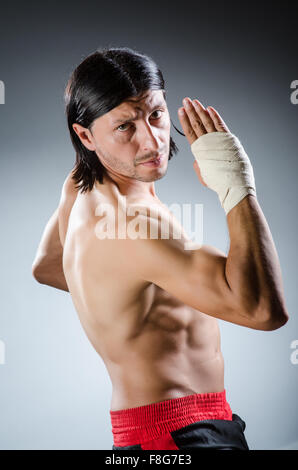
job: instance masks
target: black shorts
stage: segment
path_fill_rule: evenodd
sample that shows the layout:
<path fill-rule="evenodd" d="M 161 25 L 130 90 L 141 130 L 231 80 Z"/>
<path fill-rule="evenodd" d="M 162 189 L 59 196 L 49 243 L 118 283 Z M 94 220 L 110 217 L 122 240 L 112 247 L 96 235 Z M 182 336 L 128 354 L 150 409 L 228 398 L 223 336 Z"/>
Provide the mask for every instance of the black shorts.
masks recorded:
<path fill-rule="evenodd" d="M 166 436 L 162 436 L 162 438 L 156 439 L 156 448 L 161 450 L 170 448 L 174 449 L 175 447 L 167 447 L 166 443 L 168 439 L 172 440 L 176 448 L 188 450 L 196 449 L 219 450 L 249 450 L 249 448 L 244 433 L 246 424 L 238 415 L 233 413 L 232 420 L 212 419 L 198 421 L 171 432 Z M 112 450 L 144 450 L 144 446 L 138 445 L 121 447 L 113 445 Z"/>

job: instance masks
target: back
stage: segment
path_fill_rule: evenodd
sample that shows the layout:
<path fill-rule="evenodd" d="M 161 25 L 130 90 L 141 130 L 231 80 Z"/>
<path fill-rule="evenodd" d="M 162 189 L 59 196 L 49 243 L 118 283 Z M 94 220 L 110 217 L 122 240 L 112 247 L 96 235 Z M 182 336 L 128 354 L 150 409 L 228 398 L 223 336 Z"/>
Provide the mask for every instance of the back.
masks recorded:
<path fill-rule="evenodd" d="M 118 227 L 117 207 L 119 196 L 117 188 L 107 183 L 100 185 L 96 183 L 92 191 L 84 194 L 79 193 L 73 206 L 68 221 L 63 251 L 63 267 L 68 286 L 80 318 L 85 327 L 89 322 L 95 323 L 102 328 L 108 328 L 113 324 L 113 334 L 115 334 L 115 327 L 119 327 L 123 339 L 134 335 L 140 324 L 142 324 L 152 305 L 154 298 L 157 293 L 157 286 L 138 277 L 132 260 L 134 255 L 128 251 L 124 240 L 117 239 Z M 116 238 L 99 239 L 109 229 L 111 234 L 113 223 L 115 227 Z M 142 203 L 149 207 L 150 201 L 131 200 L 133 198 L 126 198 L 127 204 Z M 106 203 L 112 209 L 116 219 L 106 210 L 103 214 L 103 209 L 107 208 Z M 129 224 L 134 216 L 127 215 L 127 223 Z M 166 208 L 161 206 L 165 218 Z M 96 250 L 96 256 L 93 255 Z"/>
<path fill-rule="evenodd" d="M 132 244 L 126 245 L 123 239 L 99 239 L 106 230 L 112 230 L 115 221 L 115 232 L 118 233 L 118 217 L 113 218 L 112 212 L 100 213 L 103 207 L 114 208 L 114 214 L 118 214 L 118 200 L 120 195 L 116 186 L 111 184 L 100 185 L 96 183 L 92 191 L 84 194 L 79 193 L 71 210 L 66 230 L 63 255 L 63 267 L 68 286 L 81 323 L 89 339 L 106 364 L 113 386 L 112 410 L 138 405 L 136 396 L 131 396 L 139 386 L 139 404 L 160 400 L 161 394 L 179 396 L 193 393 L 195 386 L 191 381 L 199 380 L 192 368 L 199 368 L 193 362 L 195 357 L 214 361 L 215 370 L 210 369 L 210 362 L 204 373 L 204 381 L 216 378 L 213 384 L 220 392 L 223 388 L 223 362 L 219 347 L 219 332 L 216 319 L 206 315 L 186 305 L 170 294 L 153 283 L 140 278 L 137 273 L 133 260 Z M 149 206 L 155 201 L 127 198 L 127 204 L 134 203 Z M 170 216 L 168 209 L 160 203 L 164 219 Z M 182 230 L 182 239 L 175 241 L 183 246 L 186 236 Z M 127 222 L 133 221 L 133 216 L 128 216 Z M 208 387 L 200 380 L 200 387 Z M 169 222 L 170 230 L 173 230 L 173 224 Z"/>

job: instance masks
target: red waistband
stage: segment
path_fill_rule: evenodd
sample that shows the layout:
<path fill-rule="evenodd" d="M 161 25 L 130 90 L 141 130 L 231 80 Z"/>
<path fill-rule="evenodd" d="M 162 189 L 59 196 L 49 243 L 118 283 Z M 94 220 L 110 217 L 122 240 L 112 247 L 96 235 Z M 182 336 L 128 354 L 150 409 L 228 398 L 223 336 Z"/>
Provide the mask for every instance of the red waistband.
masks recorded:
<path fill-rule="evenodd" d="M 110 411 L 113 437 L 115 446 L 127 446 L 140 444 L 148 440 L 156 439 L 164 434 L 178 429 L 200 420 L 213 419 L 217 419 L 232 420 L 232 411 L 226 399 L 226 393 L 225 389 L 221 392 L 216 392 L 200 394 L 195 394 L 150 404 L 138 407 L 114 411 Z"/>

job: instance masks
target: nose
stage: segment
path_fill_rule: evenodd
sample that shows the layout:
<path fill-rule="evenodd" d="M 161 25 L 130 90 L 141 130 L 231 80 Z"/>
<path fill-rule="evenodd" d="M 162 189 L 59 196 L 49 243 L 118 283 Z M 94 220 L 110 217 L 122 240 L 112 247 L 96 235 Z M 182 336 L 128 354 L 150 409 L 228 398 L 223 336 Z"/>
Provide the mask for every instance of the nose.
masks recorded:
<path fill-rule="evenodd" d="M 154 152 L 157 154 L 152 156 L 157 156 L 160 147 L 157 136 L 155 135 L 155 131 L 150 124 L 151 123 L 143 122 L 140 131 L 140 153 L 144 153 Z"/>

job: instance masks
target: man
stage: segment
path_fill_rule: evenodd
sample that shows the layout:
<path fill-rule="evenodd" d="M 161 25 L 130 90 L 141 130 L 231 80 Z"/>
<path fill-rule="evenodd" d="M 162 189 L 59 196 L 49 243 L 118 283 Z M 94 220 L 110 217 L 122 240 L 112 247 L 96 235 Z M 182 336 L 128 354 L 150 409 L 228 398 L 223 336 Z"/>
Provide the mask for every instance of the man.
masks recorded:
<path fill-rule="evenodd" d="M 257 200 L 252 166 L 239 141 L 229 130 L 214 107 L 205 108 L 199 101 L 186 98 L 178 112 L 181 125 L 195 157 L 194 169 L 201 183 L 217 192 L 227 216 L 230 244 L 228 256 L 219 250 L 207 245 L 186 250 L 187 236 L 182 229 L 180 239 L 173 235 L 179 224 L 157 197 L 153 182 L 164 176 L 174 146 L 170 136 L 170 119 L 162 83 L 157 87 L 160 73 L 147 57 L 126 48 L 95 52 L 78 66 L 68 83 L 66 94 L 68 122 L 72 141 L 77 152 L 76 168 L 65 181 L 59 206 L 46 227 L 33 266 L 33 274 L 38 281 L 70 292 L 82 325 L 90 341 L 105 363 L 113 388 L 110 414 L 114 441 L 113 449 L 249 449 L 244 434 L 245 422 L 230 409 L 224 386 L 224 362 L 220 347 L 218 319 L 258 330 L 271 331 L 284 325 L 288 318 L 283 292 L 281 273 L 277 254 L 268 225 Z M 135 214 L 127 207 L 139 209 L 138 224 L 140 237 L 136 236 Z M 169 237 L 161 236 L 163 222 L 169 225 Z M 115 105 L 117 85 L 122 94 Z M 80 192 L 74 182 L 80 182 Z M 109 80 L 104 77 L 107 69 Z M 101 99 L 108 99 L 104 106 Z"/>

